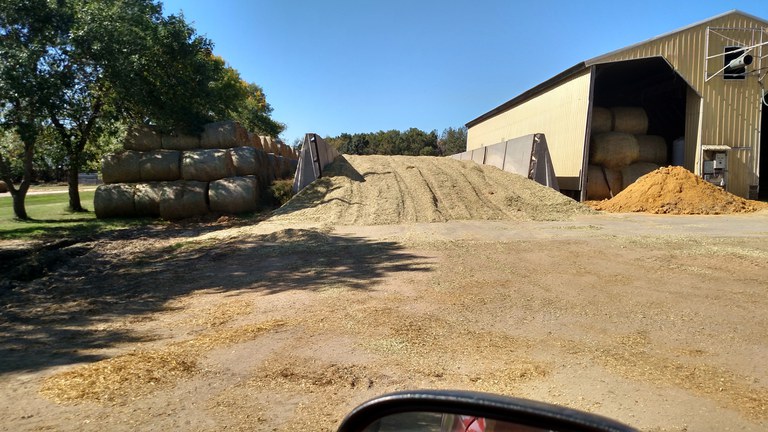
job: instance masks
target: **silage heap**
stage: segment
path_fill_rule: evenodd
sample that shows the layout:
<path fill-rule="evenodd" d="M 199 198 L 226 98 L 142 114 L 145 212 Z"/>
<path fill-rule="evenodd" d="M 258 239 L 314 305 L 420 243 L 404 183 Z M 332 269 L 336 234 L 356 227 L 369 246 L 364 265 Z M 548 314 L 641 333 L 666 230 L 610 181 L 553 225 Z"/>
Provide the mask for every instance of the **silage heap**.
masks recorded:
<path fill-rule="evenodd" d="M 504 172 L 494 167 L 479 165 L 473 162 L 436 157 L 392 156 L 362 156 L 344 155 L 327 167 L 323 177 L 312 183 L 276 212 L 273 219 L 283 222 L 307 222 L 338 225 L 379 225 L 460 220 L 566 220 L 575 215 L 591 213 L 589 208 L 568 198 L 554 190 L 518 175 Z"/>
<path fill-rule="evenodd" d="M 642 177 L 611 199 L 596 203 L 595 208 L 599 210 L 611 212 L 641 212 L 657 214 L 700 215 L 710 215 L 754 212 L 768 207 L 766 203 L 748 200 L 732 194 L 706 181 L 682 167 L 676 166 L 671 166 L 658 169 Z"/>

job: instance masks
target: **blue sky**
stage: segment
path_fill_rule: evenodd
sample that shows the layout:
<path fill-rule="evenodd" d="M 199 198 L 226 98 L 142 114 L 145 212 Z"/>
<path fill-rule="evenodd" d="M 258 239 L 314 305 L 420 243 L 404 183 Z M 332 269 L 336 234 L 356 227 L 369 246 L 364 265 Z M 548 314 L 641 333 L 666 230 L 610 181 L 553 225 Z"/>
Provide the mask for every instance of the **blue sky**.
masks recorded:
<path fill-rule="evenodd" d="M 240 72 L 244 80 L 261 85 L 274 109 L 273 118 L 289 126 L 282 136 L 288 143 L 308 132 L 329 135 L 416 127 L 427 131 L 458 127 L 524 91 L 579 62 L 657 36 L 734 9 L 768 19 L 768 0 L 724 1 L 554 1 L 424 1 L 412 0 L 364 1 L 225 0 L 211 1 L 167 0 L 163 2 L 166 14 L 183 12 L 199 33 L 214 41 L 214 51 Z"/>

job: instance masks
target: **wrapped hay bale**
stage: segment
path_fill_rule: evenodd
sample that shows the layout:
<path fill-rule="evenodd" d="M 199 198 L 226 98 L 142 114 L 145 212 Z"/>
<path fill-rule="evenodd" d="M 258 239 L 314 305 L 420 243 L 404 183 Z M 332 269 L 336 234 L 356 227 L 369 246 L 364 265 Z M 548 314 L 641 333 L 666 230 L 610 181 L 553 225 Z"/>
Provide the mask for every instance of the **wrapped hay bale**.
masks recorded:
<path fill-rule="evenodd" d="M 249 145 L 254 148 L 259 149 L 263 149 L 263 145 L 261 139 L 257 134 L 249 132 L 248 134 L 249 138 Z"/>
<path fill-rule="evenodd" d="M 141 155 L 139 166 L 141 181 L 174 181 L 180 179 L 180 168 L 181 152 L 172 150 L 154 150 L 156 151 L 146 152 Z"/>
<path fill-rule="evenodd" d="M 607 108 L 602 107 L 594 106 L 592 110 L 591 131 L 594 134 L 599 133 L 608 132 L 612 130 L 613 117 L 611 111 Z"/>
<path fill-rule="evenodd" d="M 161 218 L 169 220 L 186 218 L 203 215 L 208 213 L 208 205 L 207 201 L 208 191 L 208 183 L 195 181 L 175 181 L 161 184 L 160 189 L 159 213 Z"/>
<path fill-rule="evenodd" d="M 181 151 L 186 150 L 195 150 L 201 148 L 200 137 L 196 135 L 179 134 L 174 132 L 170 134 L 162 136 L 162 148 L 168 150 L 177 150 Z"/>
<path fill-rule="evenodd" d="M 136 216 L 134 202 L 134 186 L 131 184 L 104 184 L 97 187 L 94 196 L 94 209 L 97 218 L 126 217 Z"/>
<path fill-rule="evenodd" d="M 623 168 L 621 171 L 623 183 L 623 188 L 626 188 L 630 185 L 636 181 L 641 177 L 658 169 L 660 167 L 655 164 L 647 162 L 639 162 Z"/>
<path fill-rule="evenodd" d="M 209 149 L 205 150 L 186 151 L 182 153 L 181 168 L 181 178 L 184 180 L 194 180 L 207 182 L 233 176 L 235 174 L 235 170 L 231 154 L 228 150 L 218 149 Z"/>
<path fill-rule="evenodd" d="M 621 132 L 638 135 L 643 135 L 647 133 L 648 127 L 648 117 L 646 111 L 640 107 L 615 107 L 611 109 L 613 121 L 613 131 L 617 132 Z"/>
<path fill-rule="evenodd" d="M 219 213 L 223 213 L 234 214 L 253 211 L 257 208 L 258 195 L 258 182 L 254 176 L 247 177 L 232 177 L 210 182 L 209 186 L 208 195 L 211 211 Z"/>
<path fill-rule="evenodd" d="M 609 199 L 616 195 L 623 189 L 622 174 L 621 170 L 614 170 L 595 165 L 589 165 L 587 176 L 587 200 L 598 200 Z"/>
<path fill-rule="evenodd" d="M 265 152 L 274 154 L 276 152 L 274 140 L 273 141 L 272 137 L 266 136 L 261 136 L 262 141 Z"/>
<path fill-rule="evenodd" d="M 160 183 L 154 182 L 152 183 L 139 183 L 135 185 L 134 192 L 134 200 L 135 214 L 138 216 L 147 216 L 156 217 L 160 216 L 160 204 L 162 192 L 165 187 L 165 183 Z"/>
<path fill-rule="evenodd" d="M 613 169 L 620 169 L 637 161 L 639 154 L 639 148 L 637 140 L 635 136 L 630 134 L 618 132 L 607 132 L 594 135 L 590 143 L 590 156 L 589 163 L 602 166 Z"/>
<path fill-rule="evenodd" d="M 637 138 L 639 149 L 639 153 L 638 162 L 648 162 L 660 165 L 666 165 L 668 160 L 668 149 L 667 144 L 664 138 L 660 136 L 650 135 L 638 135 Z"/>
<path fill-rule="evenodd" d="M 258 172 L 258 168 L 256 156 L 257 149 L 250 147 L 236 147 L 229 150 L 231 154 L 233 163 L 235 170 L 235 175 L 240 176 L 254 175 Z"/>
<path fill-rule="evenodd" d="M 247 130 L 237 122 L 233 121 L 222 121 L 213 123 L 206 124 L 200 139 L 201 148 L 206 149 L 215 149 L 230 148 L 240 146 L 246 146 L 250 143 Z"/>
<path fill-rule="evenodd" d="M 102 180 L 105 184 L 137 182 L 141 180 L 140 166 L 141 152 L 129 150 L 121 153 L 109 154 L 102 158 Z"/>
<path fill-rule="evenodd" d="M 125 150 L 146 151 L 157 150 L 161 148 L 161 135 L 151 126 L 141 124 L 143 125 L 135 125 L 129 128 L 124 139 L 123 144 Z"/>
<path fill-rule="evenodd" d="M 271 169 L 269 160 L 268 155 L 265 151 L 261 150 L 256 150 L 256 157 L 258 169 L 256 174 L 259 180 L 259 184 L 263 187 L 265 187 L 271 183 L 275 178 L 270 176 Z"/>

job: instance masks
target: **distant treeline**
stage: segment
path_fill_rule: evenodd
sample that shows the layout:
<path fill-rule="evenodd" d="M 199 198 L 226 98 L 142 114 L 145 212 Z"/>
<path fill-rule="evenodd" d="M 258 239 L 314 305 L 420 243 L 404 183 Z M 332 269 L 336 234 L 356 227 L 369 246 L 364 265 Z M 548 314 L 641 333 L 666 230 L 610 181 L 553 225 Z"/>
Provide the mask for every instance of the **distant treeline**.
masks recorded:
<path fill-rule="evenodd" d="M 325 137 L 326 142 L 333 146 L 342 154 L 369 155 L 377 154 L 381 155 L 444 156 L 466 151 L 467 130 L 464 126 L 456 129 L 452 128 L 445 129 L 439 136 L 437 131 L 425 132 L 416 128 L 411 128 L 405 131 L 392 130 L 369 133 L 361 133 L 353 134 L 343 133 L 334 137 Z"/>

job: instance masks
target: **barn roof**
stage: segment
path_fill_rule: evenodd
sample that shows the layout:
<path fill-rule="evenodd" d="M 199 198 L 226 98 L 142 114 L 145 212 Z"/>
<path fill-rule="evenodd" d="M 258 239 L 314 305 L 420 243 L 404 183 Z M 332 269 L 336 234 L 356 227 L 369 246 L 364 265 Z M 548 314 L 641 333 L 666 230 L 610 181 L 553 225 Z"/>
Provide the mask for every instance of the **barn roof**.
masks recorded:
<path fill-rule="evenodd" d="M 605 63 L 607 59 L 615 56 L 625 51 L 631 50 L 637 47 L 674 34 L 683 32 L 690 29 L 727 16 L 734 15 L 740 15 L 764 24 L 768 27 L 768 21 L 735 9 L 699 22 L 694 23 L 678 29 L 646 40 L 578 63 L 571 67 L 491 110 L 472 120 L 465 125 L 469 128 L 501 113 L 505 112 L 526 101 L 566 81 L 572 77 L 580 74 L 591 66 Z"/>

